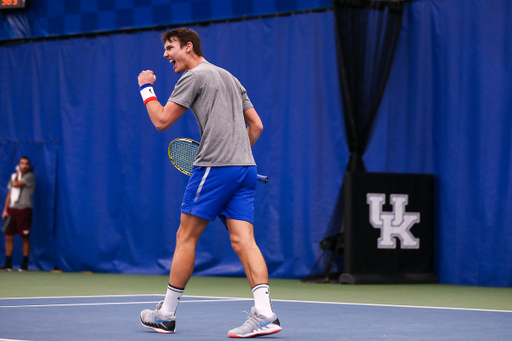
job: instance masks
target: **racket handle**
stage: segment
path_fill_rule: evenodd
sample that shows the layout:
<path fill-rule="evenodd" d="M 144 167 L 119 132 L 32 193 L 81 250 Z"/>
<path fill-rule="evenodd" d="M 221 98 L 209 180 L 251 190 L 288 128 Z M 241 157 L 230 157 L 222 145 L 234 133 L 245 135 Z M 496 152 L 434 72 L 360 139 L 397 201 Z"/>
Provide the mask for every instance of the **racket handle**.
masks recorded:
<path fill-rule="evenodd" d="M 260 175 L 258 173 L 257 178 L 257 180 L 261 182 L 266 183 L 268 182 L 268 176 Z"/>

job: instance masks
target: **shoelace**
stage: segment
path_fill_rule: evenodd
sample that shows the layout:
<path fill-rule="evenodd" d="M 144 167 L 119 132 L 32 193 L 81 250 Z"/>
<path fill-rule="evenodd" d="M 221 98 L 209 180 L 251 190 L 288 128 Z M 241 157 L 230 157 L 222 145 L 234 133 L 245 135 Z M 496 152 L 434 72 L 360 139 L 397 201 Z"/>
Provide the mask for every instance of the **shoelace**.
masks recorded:
<path fill-rule="evenodd" d="M 242 327 L 249 324 L 250 326 L 251 324 L 252 329 L 257 329 L 255 328 L 259 327 L 259 322 L 257 319 L 256 314 L 252 314 L 245 311 L 243 312 L 249 315 L 246 321 Z"/>

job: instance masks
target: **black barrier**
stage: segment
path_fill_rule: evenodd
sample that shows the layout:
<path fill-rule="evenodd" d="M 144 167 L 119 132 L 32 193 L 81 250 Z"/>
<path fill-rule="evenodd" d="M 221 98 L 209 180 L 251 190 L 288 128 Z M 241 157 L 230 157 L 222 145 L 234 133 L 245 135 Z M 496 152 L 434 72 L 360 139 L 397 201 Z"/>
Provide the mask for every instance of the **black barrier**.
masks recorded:
<path fill-rule="evenodd" d="M 345 226 L 344 271 L 339 278 L 339 282 L 348 284 L 435 283 L 439 280 L 434 272 L 434 237 L 435 217 L 434 213 L 435 185 L 434 175 L 354 172 L 346 172 L 344 181 L 345 187 L 345 213 L 344 222 Z"/>

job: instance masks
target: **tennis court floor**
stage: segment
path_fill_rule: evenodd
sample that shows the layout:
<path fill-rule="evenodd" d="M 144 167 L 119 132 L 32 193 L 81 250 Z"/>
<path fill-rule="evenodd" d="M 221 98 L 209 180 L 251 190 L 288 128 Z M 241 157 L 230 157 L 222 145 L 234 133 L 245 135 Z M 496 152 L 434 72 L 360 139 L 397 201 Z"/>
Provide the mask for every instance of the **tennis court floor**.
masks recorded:
<path fill-rule="evenodd" d="M 242 324 L 247 318 L 243 311 L 250 311 L 253 301 L 249 299 L 189 296 L 184 296 L 179 306 L 176 334 L 159 334 L 143 327 L 137 319 L 141 310 L 152 307 L 164 296 L 158 295 L 127 295 L 119 296 L 55 297 L 33 298 L 0 298 L 0 340 L 60 341 L 65 340 L 228 340 L 227 331 Z M 274 335 L 260 338 L 282 340 L 447 340 L 510 340 L 512 333 L 512 311 L 473 309 L 465 309 L 364 304 L 354 304 L 274 300 L 273 305 L 284 331 Z"/>

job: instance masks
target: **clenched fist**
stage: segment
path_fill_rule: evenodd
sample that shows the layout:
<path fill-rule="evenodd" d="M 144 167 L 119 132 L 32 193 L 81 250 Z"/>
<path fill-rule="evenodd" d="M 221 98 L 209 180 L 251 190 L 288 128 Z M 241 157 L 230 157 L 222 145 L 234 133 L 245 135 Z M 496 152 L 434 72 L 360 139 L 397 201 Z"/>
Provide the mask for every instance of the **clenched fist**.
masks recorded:
<path fill-rule="evenodd" d="M 156 77 L 152 70 L 145 70 L 141 72 L 138 77 L 138 82 L 139 86 L 149 83 L 153 85 L 156 80 Z"/>

